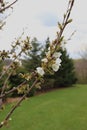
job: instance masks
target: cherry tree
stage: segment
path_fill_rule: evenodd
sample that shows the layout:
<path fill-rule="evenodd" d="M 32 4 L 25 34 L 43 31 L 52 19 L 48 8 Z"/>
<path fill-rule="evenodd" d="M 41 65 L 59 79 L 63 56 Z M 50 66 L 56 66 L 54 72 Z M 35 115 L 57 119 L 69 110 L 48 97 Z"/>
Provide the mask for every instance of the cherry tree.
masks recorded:
<path fill-rule="evenodd" d="M 12 49 L 8 51 L 2 50 L 4 51 L 0 51 L 0 60 L 6 61 L 4 60 L 8 59 L 12 59 L 10 64 L 7 66 L 3 66 L 3 68 L 2 72 L 0 76 L 0 80 L 2 79 L 5 74 L 6 76 L 5 80 L 1 89 L 0 96 L 0 107 L 3 107 L 3 98 L 4 98 L 8 95 L 15 92 L 16 91 L 19 93 L 21 93 L 22 90 L 23 95 L 19 100 L 11 109 L 7 114 L 3 120 L 0 124 L 0 128 L 7 124 L 11 118 L 11 116 L 13 113 L 21 103 L 27 96 L 28 93 L 35 87 L 39 87 L 42 82 L 43 84 L 43 80 L 46 73 L 50 73 L 50 74 L 54 73 L 58 71 L 62 61 L 61 60 L 61 55 L 62 55 L 59 50 L 60 50 L 60 48 L 64 49 L 65 47 L 65 38 L 63 34 L 64 31 L 67 25 L 72 22 L 72 19 L 70 19 L 70 15 L 72 10 L 72 8 L 74 4 L 74 0 L 69 0 L 67 9 L 63 16 L 63 20 L 60 24 L 60 22 L 58 22 L 58 30 L 56 34 L 56 39 L 52 41 L 49 45 L 48 50 L 46 50 L 44 58 L 41 60 L 41 64 L 36 69 L 31 72 L 22 74 L 21 72 L 19 75 L 20 77 L 24 79 L 24 80 L 21 84 L 17 86 L 13 86 L 10 90 L 7 89 L 9 77 L 11 76 L 11 74 L 15 72 L 16 74 L 16 70 L 18 66 L 21 66 L 21 58 L 22 54 L 26 54 L 27 55 L 29 51 L 30 50 L 32 49 L 32 45 L 31 42 L 30 37 L 27 36 L 26 39 L 23 39 L 22 36 L 23 34 L 13 42 L 11 46 L 12 48 Z M 5 5 L 5 2 L 2 0 L 0 0 L 0 13 L 1 13 L 12 6 L 13 4 L 17 2 L 17 0 L 16 0 L 12 3 L 8 5 Z"/>

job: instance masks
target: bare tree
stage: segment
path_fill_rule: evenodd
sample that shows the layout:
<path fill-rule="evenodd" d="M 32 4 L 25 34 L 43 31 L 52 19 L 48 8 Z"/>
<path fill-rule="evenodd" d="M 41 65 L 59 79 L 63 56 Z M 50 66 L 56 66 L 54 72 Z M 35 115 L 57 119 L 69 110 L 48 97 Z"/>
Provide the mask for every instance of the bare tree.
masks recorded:
<path fill-rule="evenodd" d="M 84 50 L 80 52 L 79 53 L 79 54 L 81 58 L 80 59 L 75 61 L 75 68 L 78 80 L 78 83 L 81 83 L 86 84 L 87 82 L 87 46 L 85 46 Z"/>

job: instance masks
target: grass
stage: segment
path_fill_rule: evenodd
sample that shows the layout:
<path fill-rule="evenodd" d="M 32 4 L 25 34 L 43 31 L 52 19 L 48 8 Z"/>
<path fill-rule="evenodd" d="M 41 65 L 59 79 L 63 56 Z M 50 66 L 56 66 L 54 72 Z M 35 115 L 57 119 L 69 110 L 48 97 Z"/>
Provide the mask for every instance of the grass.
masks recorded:
<path fill-rule="evenodd" d="M 10 124 L 7 129 L 7 127 L 3 127 L 2 130 L 24 130 L 87 130 L 87 85 L 76 85 L 76 87 L 73 87 L 65 89 L 58 90 L 40 95 L 38 96 L 36 96 L 24 101 L 21 106 L 16 110 L 12 116 L 12 121 L 10 121 Z M 0 121 L 3 119 L 6 113 L 12 106 L 12 104 L 11 104 L 7 106 L 7 107 L 4 111 L 0 112 Z"/>

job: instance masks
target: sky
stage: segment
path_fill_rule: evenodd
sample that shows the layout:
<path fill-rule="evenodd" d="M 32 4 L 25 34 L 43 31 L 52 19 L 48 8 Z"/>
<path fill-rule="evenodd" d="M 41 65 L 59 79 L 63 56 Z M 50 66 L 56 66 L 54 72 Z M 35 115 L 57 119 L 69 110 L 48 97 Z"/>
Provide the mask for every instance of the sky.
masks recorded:
<path fill-rule="evenodd" d="M 12 41 L 19 36 L 20 36 L 24 29 L 26 35 L 30 36 L 31 40 L 34 36 L 35 37 L 41 42 L 44 43 L 44 42 L 49 36 L 51 41 L 55 39 L 56 37 L 56 32 L 58 31 L 58 27 L 57 25 L 58 21 L 61 22 L 63 18 L 63 14 L 65 13 L 68 3 L 69 0 L 24 0 L 18 0 L 18 1 L 14 6 L 13 11 L 11 10 L 8 11 L 12 11 L 11 15 L 6 19 L 6 24 L 3 29 L 4 30 L 0 30 L 0 50 L 7 49 L 5 50 L 9 50 L 11 45 Z M 65 39 L 68 39 L 72 32 L 76 31 L 74 35 L 71 40 L 67 42 L 66 47 L 68 53 L 70 57 L 75 59 L 80 58 L 80 54 L 87 46 L 87 18 L 86 14 L 87 6 L 87 0 L 75 0 L 75 2 L 71 15 L 72 20 L 73 18 L 73 22 L 68 25 L 64 33 Z M 1 19 L 1 15 L 0 17 Z"/>

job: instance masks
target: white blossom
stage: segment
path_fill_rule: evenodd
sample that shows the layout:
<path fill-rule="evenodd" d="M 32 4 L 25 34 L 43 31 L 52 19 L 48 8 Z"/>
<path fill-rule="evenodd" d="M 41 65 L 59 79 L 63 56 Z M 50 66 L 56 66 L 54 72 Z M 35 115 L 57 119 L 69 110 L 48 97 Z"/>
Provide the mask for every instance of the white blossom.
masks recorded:
<path fill-rule="evenodd" d="M 49 46 L 48 51 L 50 51 L 50 47 Z"/>
<path fill-rule="evenodd" d="M 52 63 L 52 67 L 53 71 L 57 72 L 61 64 L 61 59 L 59 58 L 58 57 L 53 65 Z"/>
<path fill-rule="evenodd" d="M 53 55 L 54 58 L 59 58 L 62 54 L 59 52 L 55 52 Z"/>
<path fill-rule="evenodd" d="M 57 58 L 55 63 L 60 66 L 61 64 L 60 63 L 62 62 L 60 58 Z"/>
<path fill-rule="evenodd" d="M 52 67 L 53 71 L 57 72 L 59 68 L 59 65 L 55 63 L 56 64 L 52 64 Z"/>
<path fill-rule="evenodd" d="M 37 67 L 36 69 L 38 74 L 42 76 L 45 74 L 45 73 L 42 67 Z"/>
<path fill-rule="evenodd" d="M 48 61 L 48 59 L 46 58 L 44 58 L 40 61 L 47 63 Z"/>

